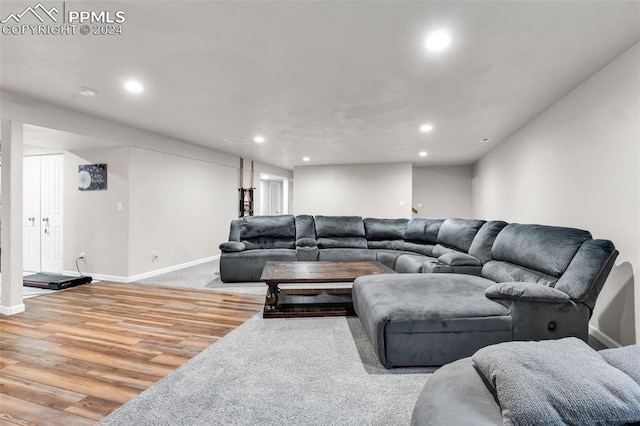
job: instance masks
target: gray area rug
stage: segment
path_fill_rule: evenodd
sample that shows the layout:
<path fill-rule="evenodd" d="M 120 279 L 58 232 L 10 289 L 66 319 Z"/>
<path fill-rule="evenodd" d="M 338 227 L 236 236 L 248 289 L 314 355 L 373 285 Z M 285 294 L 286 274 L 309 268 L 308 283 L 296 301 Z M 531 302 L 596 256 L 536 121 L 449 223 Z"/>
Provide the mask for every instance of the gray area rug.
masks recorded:
<path fill-rule="evenodd" d="M 380 365 L 358 319 L 354 317 L 340 317 L 263 320 L 260 313 L 101 421 L 100 425 L 380 425 L 408 425 L 419 392 L 433 369 L 404 369 L 388 370 Z"/>
<path fill-rule="evenodd" d="M 135 284 L 149 284 L 193 289 L 218 291 L 260 295 L 265 295 L 267 287 L 264 283 L 249 282 L 247 283 L 224 283 L 220 280 L 219 267 L 219 260 L 208 262 L 141 280 L 135 282 Z"/>

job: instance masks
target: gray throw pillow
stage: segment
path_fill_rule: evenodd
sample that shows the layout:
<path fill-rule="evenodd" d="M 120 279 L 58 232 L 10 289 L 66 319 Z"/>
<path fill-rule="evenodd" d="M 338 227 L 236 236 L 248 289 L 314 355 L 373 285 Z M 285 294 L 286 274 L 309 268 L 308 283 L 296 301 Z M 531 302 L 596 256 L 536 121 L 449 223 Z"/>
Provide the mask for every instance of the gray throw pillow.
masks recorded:
<path fill-rule="evenodd" d="M 630 376 L 634 381 L 640 385 L 640 344 L 637 344 L 624 347 L 604 350 L 598 352 L 606 362 Z"/>
<path fill-rule="evenodd" d="M 472 358 L 476 367 L 494 388 L 501 408 L 505 425 L 563 424 L 582 425 L 600 424 L 615 425 L 640 422 L 640 386 L 626 374 L 606 363 L 599 354 L 577 338 L 534 342 L 511 342 L 494 345 L 479 350 Z"/>

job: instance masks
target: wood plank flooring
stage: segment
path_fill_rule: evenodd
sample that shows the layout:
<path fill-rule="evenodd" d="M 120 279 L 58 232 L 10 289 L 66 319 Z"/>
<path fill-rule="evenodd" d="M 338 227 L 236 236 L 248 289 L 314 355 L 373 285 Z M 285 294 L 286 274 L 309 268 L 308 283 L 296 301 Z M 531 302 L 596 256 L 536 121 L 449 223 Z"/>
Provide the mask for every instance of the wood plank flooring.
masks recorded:
<path fill-rule="evenodd" d="M 264 299 L 256 296 L 154 286 L 107 283 L 85 285 L 53 294 L 25 299 L 26 312 L 8 317 L 0 315 L 0 424 L 39 425 L 78 425 L 93 424 L 150 386 L 217 340 L 262 310 Z"/>

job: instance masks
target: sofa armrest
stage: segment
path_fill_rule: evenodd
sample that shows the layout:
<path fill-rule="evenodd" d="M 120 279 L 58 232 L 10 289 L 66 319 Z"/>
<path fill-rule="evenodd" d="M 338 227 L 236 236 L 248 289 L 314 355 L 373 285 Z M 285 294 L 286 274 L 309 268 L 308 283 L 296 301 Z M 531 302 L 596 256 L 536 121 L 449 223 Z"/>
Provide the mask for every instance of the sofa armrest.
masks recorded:
<path fill-rule="evenodd" d="M 570 296 L 559 290 L 540 284 L 535 283 L 513 282 L 505 282 L 495 284 L 486 289 L 485 296 L 491 299 L 504 299 L 533 302 L 558 303 L 564 303 L 570 301 Z"/>
<path fill-rule="evenodd" d="M 463 253 L 448 253 L 442 255 L 438 257 L 438 262 L 442 264 L 453 266 L 482 266 L 480 260 L 470 255 Z"/>
<path fill-rule="evenodd" d="M 296 247 L 317 247 L 318 243 L 315 239 L 311 238 L 301 238 L 297 240 L 296 241 Z"/>
<path fill-rule="evenodd" d="M 242 242 L 236 241 L 229 241 L 219 245 L 220 250 L 224 253 L 230 253 L 239 252 L 243 251 L 247 249 L 246 245 Z"/>

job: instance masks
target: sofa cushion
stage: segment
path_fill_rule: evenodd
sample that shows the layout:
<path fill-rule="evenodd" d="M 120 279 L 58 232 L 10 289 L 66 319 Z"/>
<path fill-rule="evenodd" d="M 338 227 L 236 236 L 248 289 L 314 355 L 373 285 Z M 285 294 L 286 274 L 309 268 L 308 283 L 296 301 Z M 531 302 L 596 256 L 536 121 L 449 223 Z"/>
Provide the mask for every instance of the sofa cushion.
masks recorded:
<path fill-rule="evenodd" d="M 367 240 L 362 237 L 332 237 L 330 238 L 318 238 L 318 247 L 322 249 L 331 248 L 356 248 L 367 249 Z"/>
<path fill-rule="evenodd" d="M 572 228 L 537 225 L 529 225 L 512 223 L 508 225 L 500 232 L 496 238 L 491 251 L 493 259 L 507 262 L 534 270 L 540 271 L 557 278 L 562 275 L 581 246 L 585 241 L 591 239 L 591 234 L 587 231 Z"/>
<path fill-rule="evenodd" d="M 438 258 L 438 262 L 448 265 L 455 266 L 481 266 L 480 260 L 470 255 L 463 253 L 448 253 L 442 255 Z"/>
<path fill-rule="evenodd" d="M 375 251 L 367 249 L 346 248 L 331 248 L 319 250 L 318 259 L 320 261 L 376 261 L 376 255 Z"/>
<path fill-rule="evenodd" d="M 437 244 L 437 237 L 440 227 L 444 221 L 444 219 L 418 219 L 410 219 L 406 226 L 404 237 L 405 241 L 421 243 Z"/>
<path fill-rule="evenodd" d="M 448 247 L 452 247 L 467 253 L 477 233 L 485 222 L 484 220 L 466 219 L 446 219 L 440 228 L 438 235 L 438 243 L 442 244 Z"/>
<path fill-rule="evenodd" d="M 502 410 L 505 425 L 542 424 L 620 424 L 640 422 L 640 386 L 624 373 L 606 363 L 601 356 L 582 341 L 576 338 L 535 342 L 510 342 L 480 349 L 472 358 L 476 367 L 493 387 Z"/>
<path fill-rule="evenodd" d="M 427 262 L 431 262 L 437 260 L 432 257 L 415 254 L 404 254 L 397 259 L 395 268 L 396 272 L 405 273 L 420 273 L 422 269 L 423 264 Z"/>
<path fill-rule="evenodd" d="M 402 245 L 402 250 L 416 253 L 421 254 L 427 256 L 433 256 L 433 251 L 434 245 L 428 244 L 424 244 L 409 242 L 405 241 Z"/>
<path fill-rule="evenodd" d="M 473 240 L 468 252 L 471 255 L 479 259 L 483 264 L 491 260 L 491 250 L 497 236 L 507 224 L 505 221 L 488 221 L 480 229 Z"/>
<path fill-rule="evenodd" d="M 259 237 L 261 238 L 255 238 L 244 240 L 242 242 L 248 250 L 265 249 L 295 249 L 295 240 L 291 238 Z"/>
<path fill-rule="evenodd" d="M 295 228 L 296 232 L 295 236 L 296 240 L 304 238 L 316 239 L 315 224 L 313 216 L 307 215 L 297 215 L 295 218 Z"/>
<path fill-rule="evenodd" d="M 241 240 L 266 237 L 273 238 L 279 238 L 295 240 L 296 233 L 294 216 L 290 215 L 284 215 L 280 216 L 256 216 L 246 217 L 242 219 Z"/>
<path fill-rule="evenodd" d="M 459 253 L 459 251 L 442 245 L 438 244 L 433 247 L 432 253 L 433 257 L 437 258 L 446 254 L 455 253 Z"/>
<path fill-rule="evenodd" d="M 316 236 L 325 238 L 336 237 L 365 237 L 365 233 L 364 222 L 360 216 L 315 216 L 315 222 Z"/>
<path fill-rule="evenodd" d="M 367 243 L 368 248 L 373 249 L 399 250 L 403 250 L 405 242 L 402 240 L 385 240 L 375 241 L 368 240 Z"/>
<path fill-rule="evenodd" d="M 637 344 L 619 348 L 603 350 L 598 352 L 607 363 L 620 370 L 626 374 L 637 383 L 640 385 L 640 344 Z"/>
<path fill-rule="evenodd" d="M 396 271 L 396 267 L 397 259 L 404 254 L 412 254 L 414 253 L 404 251 L 394 250 L 377 249 L 373 249 L 376 255 L 376 261 L 382 264 L 395 271 Z"/>
<path fill-rule="evenodd" d="M 365 218 L 363 222 L 364 222 L 366 238 L 369 240 L 402 240 L 404 237 L 406 226 L 409 219 L 387 219 Z"/>

